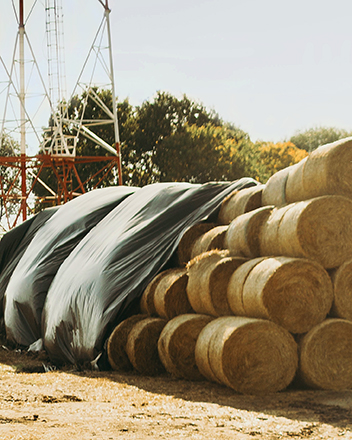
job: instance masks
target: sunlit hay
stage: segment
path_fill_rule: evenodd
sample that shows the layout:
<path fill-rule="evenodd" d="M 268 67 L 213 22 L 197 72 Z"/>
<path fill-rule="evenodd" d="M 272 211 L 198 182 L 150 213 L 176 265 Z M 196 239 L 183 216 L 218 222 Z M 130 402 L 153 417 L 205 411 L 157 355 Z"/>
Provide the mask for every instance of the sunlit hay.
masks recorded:
<path fill-rule="evenodd" d="M 169 373 L 178 378 L 189 380 L 203 380 L 204 376 L 200 373 L 195 360 L 195 348 L 197 339 L 200 332 L 213 318 L 207 315 L 195 314 L 187 314 L 178 316 L 169 321 L 163 329 L 159 338 L 158 347 L 159 357 L 165 368 Z"/>
<path fill-rule="evenodd" d="M 303 179 L 304 167 L 306 166 L 309 155 L 299 162 L 290 167 L 286 183 L 285 194 L 286 201 L 289 205 L 294 202 L 305 200 L 311 198 L 307 197 L 303 187 Z"/>
<path fill-rule="evenodd" d="M 188 228 L 182 236 L 177 248 L 177 257 L 179 265 L 183 266 L 188 263 L 191 259 L 191 254 L 193 245 L 196 239 L 217 225 L 214 223 L 198 223 Z"/>
<path fill-rule="evenodd" d="M 292 208 L 287 210 L 284 215 L 278 229 L 278 239 L 281 255 L 296 257 L 305 257 L 317 261 L 327 269 L 336 268 L 352 257 L 352 200 L 342 196 L 324 196 L 292 204 Z M 284 207 L 279 209 L 288 209 Z"/>
<path fill-rule="evenodd" d="M 297 370 L 298 362 L 297 345 L 292 335 L 285 329 L 270 321 L 243 317 L 231 317 L 223 320 L 217 319 L 211 322 L 214 327 L 208 342 L 208 356 L 210 369 L 221 382 L 239 393 L 246 394 L 261 394 L 271 392 L 277 392 L 284 389 L 292 382 Z M 218 326 L 215 329 L 215 321 L 219 321 Z"/>
<path fill-rule="evenodd" d="M 228 225 L 223 225 L 221 226 L 217 226 L 211 229 L 203 234 L 194 242 L 191 253 L 191 259 L 195 258 L 196 256 L 200 255 L 205 252 L 216 249 L 220 249 L 220 250 L 224 249 L 224 241 L 227 229 L 228 229 Z"/>
<path fill-rule="evenodd" d="M 255 265 L 248 275 L 243 286 L 242 299 L 245 316 L 268 319 L 278 324 L 292 333 L 304 333 L 325 319 L 331 307 L 333 299 L 333 291 L 331 279 L 326 271 L 320 264 L 307 259 L 284 257 L 267 258 Z"/>
<path fill-rule="evenodd" d="M 285 194 L 286 184 L 290 168 L 289 166 L 285 168 L 280 170 L 271 176 L 266 183 L 263 189 L 262 194 L 262 206 L 272 205 L 277 206 L 282 206 L 286 204 L 286 198 Z"/>
<path fill-rule="evenodd" d="M 154 300 L 155 308 L 158 315 L 163 318 L 171 319 L 179 315 L 191 312 L 192 308 L 189 302 L 186 291 L 188 279 L 188 274 L 186 268 L 174 268 L 176 269 L 169 270 L 160 280 L 155 289 Z"/>
<path fill-rule="evenodd" d="M 332 318 L 324 321 L 313 328 L 298 341 L 300 357 L 299 363 L 298 378 L 310 387 L 319 389 L 340 390 L 352 388 L 352 322 L 347 320 Z"/>
<path fill-rule="evenodd" d="M 245 262 L 236 269 L 232 274 L 229 280 L 227 287 L 227 298 L 230 309 L 232 313 L 237 316 L 246 316 L 246 312 L 244 308 L 243 301 L 243 288 L 246 280 L 249 274 L 254 267 L 266 258 L 264 257 L 259 257 Z"/>
<path fill-rule="evenodd" d="M 348 260 L 338 268 L 334 270 L 330 273 L 333 284 L 334 292 L 334 298 L 332 307 L 330 312 L 331 316 L 347 319 L 352 321 L 352 260 Z"/>
<path fill-rule="evenodd" d="M 216 376 L 216 372 L 213 371 L 210 365 L 209 354 L 209 343 L 215 332 L 219 327 L 221 323 L 232 322 L 232 317 L 228 316 L 215 319 L 206 324 L 199 334 L 196 342 L 195 351 L 195 361 L 199 371 L 206 379 L 213 382 L 222 383 L 220 379 Z"/>
<path fill-rule="evenodd" d="M 259 251 L 261 256 L 270 256 L 281 255 L 281 251 L 280 244 L 278 238 L 279 231 L 279 227 L 286 212 L 295 205 L 287 205 L 280 208 L 274 208 L 265 222 L 263 222 L 262 226 L 259 231 Z"/>
<path fill-rule="evenodd" d="M 113 370 L 124 372 L 134 369 L 130 361 L 126 352 L 126 345 L 128 336 L 133 326 L 138 322 L 142 320 L 147 318 L 147 314 L 138 314 L 130 317 L 119 323 L 115 328 L 108 339 L 107 344 L 107 353 L 109 362 Z"/>
<path fill-rule="evenodd" d="M 159 273 L 159 274 L 155 276 L 147 286 L 142 295 L 140 302 L 140 308 L 141 312 L 150 316 L 157 316 L 158 314 L 155 307 L 154 296 L 155 298 L 155 290 L 157 286 L 164 277 L 168 275 L 168 273 L 172 272 L 176 269 L 172 268 L 173 269 L 168 269 Z"/>
<path fill-rule="evenodd" d="M 131 363 L 134 369 L 141 374 L 149 376 L 154 376 L 163 373 L 165 370 L 158 354 L 158 340 L 163 329 L 167 322 L 166 319 L 154 317 L 149 317 L 136 323 L 132 328 L 128 336 L 126 346 L 126 352 Z"/>
<path fill-rule="evenodd" d="M 213 250 L 204 253 L 196 257 L 189 262 L 187 266 L 188 273 L 187 296 L 193 310 L 198 313 L 204 314 L 208 314 L 209 312 L 207 307 L 206 298 L 209 294 L 207 290 L 209 286 L 210 268 L 214 267 L 214 265 L 222 259 L 229 256 L 228 250 Z"/>
<path fill-rule="evenodd" d="M 205 290 L 208 294 L 203 297 L 203 301 L 208 313 L 214 316 L 221 316 L 232 315 L 232 312 L 229 306 L 227 298 L 227 289 L 230 278 L 235 270 L 248 259 L 241 257 L 227 257 L 229 258 L 224 258 L 219 261 L 212 267 L 207 268 L 210 272 L 208 286 L 205 286 Z"/>
<path fill-rule="evenodd" d="M 229 249 L 231 256 L 241 256 L 251 258 L 259 257 L 261 255 L 260 244 L 261 229 L 268 219 L 273 209 L 273 206 L 265 206 L 241 215 L 234 219 L 230 224 L 226 233 L 225 240 L 225 247 Z"/>
<path fill-rule="evenodd" d="M 352 136 L 320 147 L 310 153 L 305 160 L 302 170 L 302 177 L 296 182 L 294 182 L 293 176 L 289 175 L 286 188 L 286 198 L 289 203 L 296 201 L 308 199 L 324 195 L 331 195 L 336 194 L 348 197 L 352 197 Z"/>
<path fill-rule="evenodd" d="M 221 205 L 218 217 L 218 222 L 221 224 L 228 224 L 234 219 L 238 216 L 245 213 L 258 208 L 262 206 L 262 192 L 265 185 L 260 184 L 252 187 L 242 189 L 238 191 L 235 191 L 225 198 Z"/>

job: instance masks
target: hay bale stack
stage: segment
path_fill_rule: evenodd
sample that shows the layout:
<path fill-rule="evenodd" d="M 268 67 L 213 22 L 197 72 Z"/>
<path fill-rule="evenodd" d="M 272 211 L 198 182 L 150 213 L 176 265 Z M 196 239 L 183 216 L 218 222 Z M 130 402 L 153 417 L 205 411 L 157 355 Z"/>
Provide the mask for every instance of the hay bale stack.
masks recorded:
<path fill-rule="evenodd" d="M 169 320 L 179 315 L 192 312 L 192 308 L 189 302 L 187 294 L 188 273 L 186 268 L 175 268 L 167 271 L 159 280 L 155 288 L 154 297 L 154 305 L 158 316 Z"/>
<path fill-rule="evenodd" d="M 297 345 L 292 336 L 288 331 L 270 321 L 241 317 L 228 317 L 216 319 L 203 328 L 199 335 L 196 345 L 196 362 L 200 372 L 209 378 L 214 377 L 219 381 L 239 393 L 248 394 L 256 394 L 279 391 L 285 389 L 292 381 L 296 373 L 298 362 Z M 208 326 L 212 326 L 212 332 L 207 331 Z"/>
<path fill-rule="evenodd" d="M 330 312 L 331 316 L 347 319 L 352 321 L 352 260 L 348 260 L 342 265 L 338 268 L 332 271 L 331 271 L 330 275 L 333 283 L 334 297 L 333 304 Z"/>
<path fill-rule="evenodd" d="M 294 172 L 290 171 L 287 181 L 286 188 L 286 201 L 290 203 L 301 200 L 305 200 L 323 195 L 340 195 L 348 197 L 352 197 L 352 183 L 351 179 L 352 169 L 352 136 L 332 143 L 321 146 L 309 154 L 303 161 L 299 162 L 294 170 Z"/>
<path fill-rule="evenodd" d="M 286 184 L 287 180 L 291 167 L 286 167 L 273 174 L 268 180 L 265 185 L 262 192 L 262 206 L 273 205 L 279 207 L 284 205 L 287 203 L 286 198 Z"/>
<path fill-rule="evenodd" d="M 258 258 L 252 259 L 244 263 L 238 268 L 234 271 L 229 280 L 227 288 L 227 298 L 230 309 L 234 315 L 239 316 L 246 316 L 246 310 L 244 309 L 243 298 L 243 288 L 249 274 L 254 267 L 267 257 L 260 257 Z"/>
<path fill-rule="evenodd" d="M 223 250 L 225 247 L 225 238 L 228 227 L 228 225 L 222 225 L 214 227 L 200 236 L 194 243 L 192 247 L 190 260 L 203 253 L 211 250 L 218 249 Z"/>
<path fill-rule="evenodd" d="M 182 266 L 188 263 L 191 259 L 191 254 L 194 242 L 202 235 L 217 225 L 214 223 L 207 223 L 198 223 L 188 228 L 184 233 L 181 238 L 177 248 L 177 255 L 178 265 Z"/>
<path fill-rule="evenodd" d="M 234 219 L 238 216 L 245 213 L 258 208 L 262 206 L 262 192 L 265 186 L 266 185 L 261 184 L 251 187 L 233 191 L 230 195 L 225 198 L 222 203 L 220 209 L 218 216 L 218 222 L 221 224 L 228 224 Z"/>
<path fill-rule="evenodd" d="M 241 257 L 227 257 L 227 253 L 219 251 L 209 251 L 194 259 L 188 264 L 188 277 L 187 294 L 191 305 L 194 311 L 201 314 L 208 314 L 214 316 L 222 316 L 232 314 L 227 299 L 227 288 L 229 280 L 233 272 L 242 264 L 247 260 Z"/>
<path fill-rule="evenodd" d="M 172 268 L 161 272 L 153 278 L 144 291 L 140 300 L 140 307 L 141 313 L 146 314 L 150 316 L 157 316 L 158 314 L 155 307 L 154 296 L 155 298 L 155 290 L 157 286 L 162 279 L 167 276 L 169 272 L 173 272 L 174 268 Z"/>
<path fill-rule="evenodd" d="M 235 218 L 230 224 L 225 236 L 225 247 L 229 249 L 231 256 L 239 256 L 251 258 L 255 258 L 260 256 L 260 243 L 261 229 L 268 219 L 272 211 L 273 207 L 271 206 L 265 206 L 241 215 Z"/>
<path fill-rule="evenodd" d="M 124 372 L 134 369 L 130 361 L 126 352 L 126 345 L 129 333 L 135 324 L 140 321 L 147 318 L 147 314 L 138 314 L 130 317 L 124 320 L 117 325 L 113 331 L 108 339 L 107 344 L 107 353 L 109 362 L 113 370 Z"/>
<path fill-rule="evenodd" d="M 268 220 L 261 230 L 260 245 L 261 255 L 283 255 L 293 257 L 309 258 L 321 264 L 325 269 L 336 268 L 352 257 L 352 200 L 342 196 L 327 195 L 291 204 L 281 208 L 275 208 Z"/>
<path fill-rule="evenodd" d="M 188 380 L 203 380 L 204 376 L 200 373 L 195 360 L 195 348 L 197 339 L 200 332 L 212 319 L 210 316 L 198 314 L 190 314 L 186 315 L 181 315 L 174 318 L 167 323 L 163 329 L 159 338 L 158 345 L 158 351 L 160 359 L 166 370 L 175 377 Z"/>
<path fill-rule="evenodd" d="M 136 323 L 132 328 L 128 336 L 126 346 L 126 352 L 131 363 L 135 370 L 141 374 L 149 376 L 154 376 L 165 372 L 164 367 L 160 360 L 158 353 L 158 340 L 163 329 L 167 322 L 166 319 L 154 317 L 149 317 Z"/>
<path fill-rule="evenodd" d="M 328 319 L 316 326 L 301 338 L 298 343 L 300 355 L 298 377 L 307 385 L 312 388 L 336 390 L 352 389 L 352 322 L 344 319 Z"/>
<path fill-rule="evenodd" d="M 236 276 L 236 270 L 230 279 L 228 291 L 228 302 L 234 313 L 238 311 L 239 303 L 242 309 L 240 314 L 248 317 L 268 319 L 278 324 L 292 333 L 304 333 L 325 319 L 331 307 L 333 299 L 333 292 L 332 283 L 328 274 L 321 265 L 311 260 L 285 257 L 273 257 L 255 260 L 245 263 L 239 269 L 241 277 Z M 245 278 L 241 288 L 238 284 L 239 278 Z M 234 288 L 230 284 L 235 284 Z"/>

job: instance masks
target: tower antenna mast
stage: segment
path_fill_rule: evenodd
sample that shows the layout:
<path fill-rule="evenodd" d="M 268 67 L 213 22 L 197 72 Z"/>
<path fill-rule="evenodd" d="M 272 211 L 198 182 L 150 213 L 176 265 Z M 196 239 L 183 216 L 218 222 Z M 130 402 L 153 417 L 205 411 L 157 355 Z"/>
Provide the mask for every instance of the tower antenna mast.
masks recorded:
<path fill-rule="evenodd" d="M 19 46 L 20 58 L 19 62 L 20 66 L 20 92 L 19 96 L 20 102 L 20 118 L 21 130 L 20 128 L 21 135 L 20 139 L 21 153 L 21 208 L 22 218 L 24 222 L 27 217 L 26 198 L 27 200 L 26 175 L 26 124 L 25 101 L 25 80 L 24 57 L 24 39 L 25 35 L 24 12 L 24 0 L 19 0 Z"/>

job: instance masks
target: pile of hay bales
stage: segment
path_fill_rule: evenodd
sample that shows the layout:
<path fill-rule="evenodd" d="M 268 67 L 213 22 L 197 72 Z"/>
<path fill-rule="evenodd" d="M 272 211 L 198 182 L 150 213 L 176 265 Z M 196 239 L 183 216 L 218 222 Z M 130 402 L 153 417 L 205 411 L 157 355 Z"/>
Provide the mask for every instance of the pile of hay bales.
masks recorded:
<path fill-rule="evenodd" d="M 142 294 L 140 305 L 142 314 L 128 319 L 126 324 L 121 323 L 110 336 L 107 347 L 111 365 L 115 370 L 133 369 L 144 374 L 157 374 L 162 370 L 178 378 L 193 380 L 208 380 L 225 385 L 240 393 L 253 394 L 281 391 L 293 383 L 320 389 L 352 389 L 352 179 L 352 137 L 318 148 L 297 164 L 275 173 L 266 184 L 237 191 L 226 198 L 221 205 L 216 223 L 204 222 L 190 228 L 180 239 L 177 253 L 179 267 L 163 271 L 154 278 Z"/>

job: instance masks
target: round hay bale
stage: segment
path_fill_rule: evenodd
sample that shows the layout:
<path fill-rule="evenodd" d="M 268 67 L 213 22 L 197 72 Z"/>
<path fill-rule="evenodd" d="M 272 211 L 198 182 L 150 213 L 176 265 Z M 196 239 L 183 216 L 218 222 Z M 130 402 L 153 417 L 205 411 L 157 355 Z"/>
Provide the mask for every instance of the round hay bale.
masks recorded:
<path fill-rule="evenodd" d="M 271 176 L 266 183 L 264 187 L 262 193 L 262 206 L 272 205 L 277 206 L 282 206 L 286 204 L 286 197 L 285 195 L 287 178 L 290 170 L 290 166 L 280 170 Z"/>
<path fill-rule="evenodd" d="M 285 193 L 286 203 L 290 204 L 295 202 L 309 199 L 311 197 L 307 197 L 303 187 L 303 178 L 304 168 L 308 160 L 308 156 L 304 158 L 304 159 L 290 167 L 286 183 Z"/>
<path fill-rule="evenodd" d="M 240 394 L 259 394 L 283 390 L 291 383 L 297 370 L 298 362 L 297 345 L 292 335 L 286 330 L 271 321 L 242 317 L 229 317 L 225 319 L 218 318 L 209 324 L 213 326 L 213 330 L 209 336 L 207 350 L 210 368 L 216 378 Z M 206 330 L 206 326 L 200 334 L 198 340 L 203 341 L 202 332 Z M 217 321 L 219 327 L 215 327 Z"/>
<path fill-rule="evenodd" d="M 155 307 L 154 296 L 155 298 L 155 290 L 157 286 L 163 278 L 167 276 L 169 272 L 173 272 L 174 268 L 172 268 L 161 272 L 153 278 L 144 291 L 141 298 L 140 303 L 140 309 L 142 313 L 151 316 L 157 316 L 158 314 Z"/>
<path fill-rule="evenodd" d="M 352 197 L 352 183 L 351 179 L 352 171 L 352 137 L 348 137 L 319 147 L 313 151 L 305 158 L 302 168 L 298 174 L 301 174 L 296 181 L 295 177 L 290 173 L 287 181 L 286 190 L 286 198 L 288 203 L 308 199 L 325 195 L 340 195 L 348 197 Z"/>
<path fill-rule="evenodd" d="M 312 329 L 298 341 L 299 349 L 299 365 L 298 378 L 311 388 L 335 390 L 352 389 L 352 322 L 346 320 L 333 318 L 327 319 Z"/>
<path fill-rule="evenodd" d="M 265 206 L 241 215 L 235 218 L 230 224 L 226 233 L 225 240 L 225 247 L 229 249 L 231 256 L 241 256 L 251 258 L 255 258 L 261 256 L 260 243 L 261 229 L 268 219 L 273 209 L 273 206 Z"/>
<path fill-rule="evenodd" d="M 224 323 L 229 322 L 230 325 L 232 321 L 233 316 L 227 316 L 225 317 L 220 317 L 211 321 L 203 328 L 199 334 L 196 342 L 195 351 L 195 361 L 199 371 L 201 375 L 210 381 L 215 382 L 221 384 L 221 380 L 216 375 L 216 371 L 214 372 L 211 367 L 209 360 L 209 341 L 214 334 L 215 330 L 219 328 L 220 323 Z"/>
<path fill-rule="evenodd" d="M 334 296 L 333 304 L 331 309 L 330 314 L 335 317 L 347 319 L 352 321 L 352 260 L 348 260 L 338 268 L 334 270 L 330 273 L 333 284 Z"/>
<path fill-rule="evenodd" d="M 262 192 L 265 185 L 259 183 L 258 185 L 246 188 L 240 190 L 236 190 L 223 200 L 220 209 L 218 217 L 218 222 L 221 224 L 228 224 L 234 219 L 238 216 L 245 213 L 258 208 L 262 206 Z"/>
<path fill-rule="evenodd" d="M 215 286 L 219 287 L 221 285 L 220 292 L 215 293 L 213 292 L 214 297 L 218 295 L 226 298 L 226 283 L 218 280 L 218 274 L 222 272 L 224 276 L 229 269 L 231 272 L 231 265 L 238 264 L 237 261 L 233 263 L 227 261 L 223 267 L 218 269 L 218 272 L 215 272 L 213 279 L 210 281 L 212 273 L 217 263 L 229 256 L 228 255 L 228 251 L 221 251 L 213 250 L 202 254 L 189 262 L 187 267 L 188 273 L 187 295 L 193 310 L 198 313 L 203 314 L 209 314 L 217 316 L 217 312 L 214 307 L 211 289 Z M 227 302 L 226 302 L 218 308 L 224 307 L 227 311 Z"/>
<path fill-rule="evenodd" d="M 191 254 L 194 242 L 202 235 L 217 225 L 214 223 L 203 223 L 198 223 L 190 227 L 186 230 L 182 236 L 177 248 L 177 258 L 180 266 L 187 264 L 191 259 Z"/>
<path fill-rule="evenodd" d="M 268 248 L 280 250 L 276 255 L 308 258 L 318 262 L 326 269 L 336 268 L 352 257 L 352 200 L 342 196 L 323 196 L 289 205 L 277 209 L 276 215 L 280 218 L 279 211 L 283 209 L 283 215 L 281 215 L 280 222 L 268 222 L 262 229 L 261 252 L 268 254 Z M 263 243 L 267 243 L 267 250 Z M 274 230 L 270 231 L 271 226 Z"/>
<path fill-rule="evenodd" d="M 174 318 L 167 323 L 163 329 L 159 338 L 158 347 L 159 357 L 165 368 L 169 373 L 178 378 L 189 380 L 203 380 L 204 376 L 200 373 L 195 360 L 195 348 L 197 339 L 200 332 L 212 319 L 210 316 L 198 314 L 190 314 L 186 315 L 181 315 Z"/>
<path fill-rule="evenodd" d="M 205 252 L 216 249 L 224 250 L 224 244 L 225 236 L 229 225 L 223 225 L 221 226 L 216 226 L 200 236 L 194 243 L 191 252 L 191 259 L 195 258 L 196 256 L 200 255 Z"/>
<path fill-rule="evenodd" d="M 133 326 L 138 322 L 142 320 L 147 318 L 147 314 L 137 314 L 139 315 L 134 315 L 124 320 L 117 325 L 111 334 L 107 341 L 107 353 L 109 362 L 113 370 L 124 372 L 134 369 L 130 361 L 126 352 L 126 345 L 128 336 Z"/>
<path fill-rule="evenodd" d="M 128 336 L 126 346 L 126 352 L 131 363 L 135 370 L 141 374 L 149 376 L 154 376 L 165 372 L 164 366 L 160 360 L 158 353 L 158 340 L 163 329 L 167 322 L 166 319 L 154 317 L 149 317 L 136 323 L 132 328 Z"/>
<path fill-rule="evenodd" d="M 281 222 L 285 214 L 289 209 L 293 208 L 294 205 L 287 205 L 280 208 L 274 208 L 267 219 L 263 224 L 259 232 L 259 251 L 261 256 L 277 256 L 282 254 L 278 238 L 279 228 Z"/>
<path fill-rule="evenodd" d="M 243 301 L 243 287 L 248 276 L 251 271 L 257 264 L 265 259 L 265 257 L 259 257 L 245 262 L 234 271 L 231 276 L 228 283 L 227 290 L 227 298 L 229 306 L 233 314 L 237 316 L 246 316 L 246 312 L 244 308 Z"/>
<path fill-rule="evenodd" d="M 259 262 L 250 271 L 244 283 L 242 290 L 242 302 L 245 316 L 268 319 L 278 324 L 292 333 L 304 333 L 325 319 L 331 308 L 333 297 L 333 291 L 331 279 L 322 266 L 315 262 L 307 259 L 284 257 L 270 257 Z"/>
<path fill-rule="evenodd" d="M 157 314 L 162 318 L 171 319 L 182 314 L 190 313 L 192 309 L 187 296 L 187 291 L 188 273 L 186 268 L 174 268 L 174 269 L 167 271 L 156 286 L 154 296 L 154 303 Z"/>

